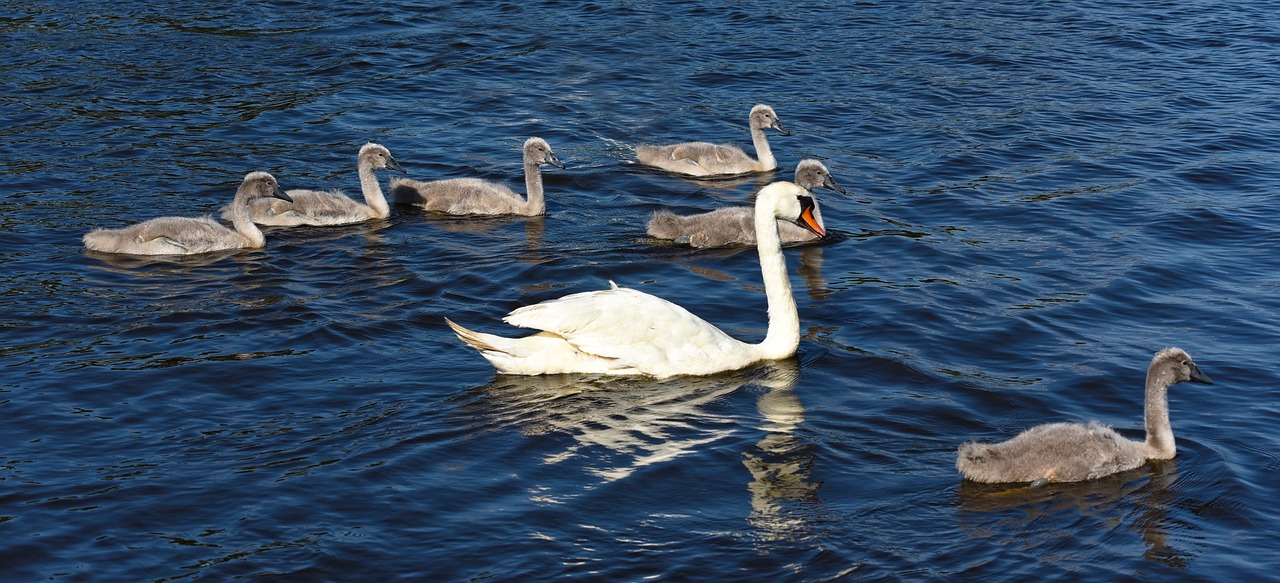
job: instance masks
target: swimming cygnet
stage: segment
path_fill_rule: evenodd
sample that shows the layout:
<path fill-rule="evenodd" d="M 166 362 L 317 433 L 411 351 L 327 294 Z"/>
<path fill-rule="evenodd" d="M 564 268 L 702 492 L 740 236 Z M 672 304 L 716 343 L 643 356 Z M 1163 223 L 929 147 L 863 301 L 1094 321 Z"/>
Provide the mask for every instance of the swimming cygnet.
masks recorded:
<path fill-rule="evenodd" d="M 513 215 L 534 216 L 546 214 L 540 165 L 545 164 L 565 168 L 544 139 L 534 137 L 528 139 L 523 146 L 523 161 L 527 194 L 527 199 L 503 184 L 472 178 L 461 178 L 431 181 L 420 181 L 408 179 L 397 179 L 391 182 L 393 202 L 417 206 L 429 211 L 453 215 Z"/>
<path fill-rule="evenodd" d="M 286 201 L 292 200 L 280 187 L 274 177 L 265 172 L 251 172 L 245 177 L 232 202 L 234 231 L 227 228 L 210 217 L 160 217 L 119 229 L 98 229 L 85 234 L 83 239 L 86 249 L 100 252 L 141 255 L 185 255 L 240 248 L 262 248 L 265 244 L 264 236 L 251 219 L 249 206 L 254 200 L 273 197 Z"/>
<path fill-rule="evenodd" d="M 710 212 L 686 216 L 678 216 L 665 209 L 655 211 L 648 222 L 647 231 L 651 237 L 685 243 L 697 248 L 755 244 L 755 230 L 753 222 L 753 208 L 744 206 L 721 208 Z M 806 159 L 798 164 L 795 174 L 795 184 L 810 191 L 821 186 L 842 194 L 848 193 L 836 183 L 825 165 L 816 160 Z M 783 243 L 798 243 L 818 240 L 819 236 L 811 230 L 802 228 L 793 222 L 778 220 L 779 232 Z M 818 224 L 825 229 L 818 203 L 815 196 L 813 214 Z"/>
<path fill-rule="evenodd" d="M 380 169 L 387 169 L 405 172 L 392 156 L 388 149 L 378 144 L 368 143 L 359 150 L 357 167 L 365 204 L 355 201 L 338 190 L 322 191 L 296 189 L 286 192 L 292 199 L 291 203 L 276 199 L 257 199 L 250 203 L 253 222 L 261 225 L 280 226 L 295 226 L 304 225 L 319 226 L 352 224 L 374 219 L 381 219 L 389 217 L 389 207 L 374 171 Z M 229 205 L 222 209 L 222 219 L 233 220 L 234 209 Z"/>
<path fill-rule="evenodd" d="M 767 105 L 759 104 L 752 109 L 749 117 L 752 140 L 758 159 L 754 159 L 737 147 L 703 142 L 690 142 L 663 146 L 641 145 L 636 148 L 637 159 L 640 164 L 658 168 L 675 173 L 694 176 L 724 176 L 769 171 L 777 168 L 777 162 L 772 153 L 764 132 L 764 128 L 772 128 L 784 135 L 790 135 L 783 127 L 773 109 Z"/>
<path fill-rule="evenodd" d="M 1050 482 L 1070 482 L 1094 479 L 1138 467 L 1148 460 L 1174 458 L 1175 442 L 1169 420 L 1167 390 L 1171 385 L 1185 381 L 1212 384 L 1211 380 L 1201 372 L 1186 352 L 1177 348 L 1167 348 L 1155 354 L 1147 373 L 1145 403 L 1146 441 L 1127 440 L 1110 428 L 1097 423 L 1054 423 L 1034 427 L 1007 441 L 993 444 L 965 443 L 959 447 L 956 467 L 966 478 L 977 482 L 1000 483 L 1030 482 L 1034 486 Z"/>

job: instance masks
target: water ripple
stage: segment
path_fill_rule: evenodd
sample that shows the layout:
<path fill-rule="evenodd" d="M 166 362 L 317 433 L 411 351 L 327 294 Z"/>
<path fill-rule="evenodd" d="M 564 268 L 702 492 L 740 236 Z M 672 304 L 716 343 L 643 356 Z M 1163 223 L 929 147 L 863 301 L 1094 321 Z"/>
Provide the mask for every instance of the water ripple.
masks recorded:
<path fill-rule="evenodd" d="M 1273 339 L 1277 336 L 1276 184 L 1280 115 L 1273 89 L 1280 36 L 1268 5 L 1041 3 L 662 5 L 573 1 L 554 5 L 254 2 L 72 3 L 59 0 L 12 7 L 0 17 L 0 172 L 0 330 L 0 439 L 8 452 L 0 462 L 0 558 L 12 579 L 334 578 L 353 572 L 371 580 L 715 579 L 719 580 L 1255 578 L 1269 569 L 1267 535 L 1280 521 L 1269 499 L 1277 447 Z M 500 317 L 518 307 L 617 281 L 678 302 L 741 339 L 764 337 L 766 305 L 752 249 L 698 251 L 645 238 L 644 219 L 661 207 L 685 214 L 741 204 L 804 158 L 822 159 L 852 196 L 819 192 L 832 240 L 787 248 L 804 334 L 798 359 L 710 378 L 661 380 L 499 376 L 447 331 L 444 316 L 488 332 L 511 332 Z M 271 171 L 285 187 L 359 189 L 352 154 L 367 140 L 386 144 L 414 178 L 480 177 L 523 189 L 519 145 L 533 134 L 548 139 L 569 168 L 546 170 L 547 217 L 458 220 L 396 207 L 389 219 L 334 229 L 267 229 L 267 249 L 187 258 L 125 258 L 83 251 L 83 232 L 161 216 L 216 214 L 247 171 Z M 955 450 L 964 439 L 1002 439 L 1039 422 L 1097 419 L 1136 439 L 1142 434 L 1142 376 L 1151 353 L 1167 344 L 1186 347 L 1217 384 L 1171 392 L 1179 457 L 1094 482 L 1032 489 L 964 483 L 954 469 Z M 759 102 L 773 104 L 792 136 L 769 135 L 780 170 L 730 181 L 686 180 L 633 165 L 635 143 L 698 139 L 749 146 L 745 112 Z"/>

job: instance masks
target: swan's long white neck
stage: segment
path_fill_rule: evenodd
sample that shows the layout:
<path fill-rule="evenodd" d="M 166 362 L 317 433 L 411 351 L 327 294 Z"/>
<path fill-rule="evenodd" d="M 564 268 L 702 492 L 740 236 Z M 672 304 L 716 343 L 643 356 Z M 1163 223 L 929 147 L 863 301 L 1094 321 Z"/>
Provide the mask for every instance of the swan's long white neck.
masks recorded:
<path fill-rule="evenodd" d="M 543 185 L 540 168 L 540 164 L 536 162 L 525 161 L 524 165 L 527 203 L 525 205 L 526 213 L 530 215 L 541 215 L 545 213 L 545 203 L 543 193 Z"/>
<path fill-rule="evenodd" d="M 243 237 L 245 241 L 244 248 L 260 248 L 265 246 L 265 237 L 261 231 L 252 219 L 250 203 L 251 197 L 248 185 L 242 185 L 235 195 L 232 205 L 232 222 L 234 230 Z"/>
<path fill-rule="evenodd" d="M 771 150 L 764 128 L 752 124 L 751 129 L 751 134 L 759 165 L 761 171 L 774 170 L 777 166 L 777 162 Z"/>
<path fill-rule="evenodd" d="M 1168 459 L 1174 457 L 1176 450 L 1174 435 L 1170 424 L 1167 394 L 1169 386 L 1173 384 L 1172 373 L 1167 367 L 1159 368 L 1154 363 L 1147 374 L 1145 401 L 1145 422 L 1147 434 L 1146 444 L 1149 450 L 1149 457 L 1157 459 Z"/>
<path fill-rule="evenodd" d="M 358 174 L 364 199 L 372 214 L 372 218 L 384 219 L 390 216 L 390 209 L 372 165 L 361 160 L 358 166 Z"/>
<path fill-rule="evenodd" d="M 794 299 L 781 246 L 777 220 L 766 197 L 761 197 L 756 203 L 754 221 L 762 276 L 768 304 L 768 327 L 765 339 L 759 344 L 755 345 L 762 359 L 775 360 L 793 356 L 798 348 L 800 327 L 797 306 Z"/>

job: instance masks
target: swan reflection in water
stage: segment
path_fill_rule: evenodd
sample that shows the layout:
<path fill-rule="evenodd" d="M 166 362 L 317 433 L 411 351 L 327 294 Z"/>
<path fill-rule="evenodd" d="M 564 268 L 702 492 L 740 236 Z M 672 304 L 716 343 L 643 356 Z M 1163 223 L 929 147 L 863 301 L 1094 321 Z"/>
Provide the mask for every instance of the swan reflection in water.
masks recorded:
<path fill-rule="evenodd" d="M 811 477 L 814 455 L 812 443 L 795 432 L 805 420 L 805 410 L 794 390 L 799 372 L 794 361 L 788 361 L 789 366 L 779 366 L 756 382 L 768 390 L 756 400 L 762 423 L 760 427 L 765 433 L 752 449 L 742 453 L 743 463 L 753 476 L 747 487 L 751 495 L 752 511 L 749 520 L 764 541 L 793 540 L 810 533 L 812 523 L 803 506 L 815 502 L 820 484 L 813 482 Z"/>
<path fill-rule="evenodd" d="M 557 464 L 573 459 L 586 460 L 587 471 L 607 482 L 622 480 L 643 467 L 671 461 L 715 446 L 744 431 L 744 419 L 718 413 L 714 403 L 723 399 L 755 397 L 759 421 L 746 421 L 746 430 L 761 430 L 764 435 L 741 455 L 748 474 L 751 511 L 748 521 L 768 540 L 792 538 L 809 528 L 803 513 L 790 511 L 793 503 L 813 501 L 819 485 L 810 481 L 813 453 L 811 443 L 795 431 L 804 421 L 804 409 L 794 390 L 799 376 L 800 362 L 794 358 L 718 375 L 661 379 L 583 375 L 497 375 L 490 384 L 476 388 L 467 407 L 482 408 L 494 426 L 518 426 L 525 435 L 556 433 L 570 436 L 573 441 L 561 450 L 547 452 L 542 459 L 543 464 Z M 611 455 L 599 456 L 601 449 Z"/>
<path fill-rule="evenodd" d="M 490 246 L 494 249 L 507 249 L 510 244 L 517 242 L 518 234 L 514 228 L 506 228 L 513 224 L 523 224 L 524 252 L 518 255 L 519 260 L 525 263 L 535 264 L 546 260 L 546 256 L 542 251 L 547 216 L 543 215 L 530 217 L 514 216 L 504 216 L 468 218 L 434 214 L 427 214 L 423 220 L 433 228 L 450 233 L 463 233 L 473 235 L 486 235 L 481 239 L 454 239 L 434 237 L 432 243 L 444 246 L 448 251 L 454 251 L 465 256 L 486 251 Z"/>
<path fill-rule="evenodd" d="M 824 246 L 817 244 L 805 244 L 794 249 L 788 248 L 789 256 L 797 257 L 798 263 L 796 271 L 804 283 L 808 297 L 815 301 L 824 301 L 834 292 L 828 285 L 822 271 L 824 260 Z M 712 281 L 735 281 L 737 278 L 723 270 L 699 266 L 691 262 L 684 262 L 676 260 L 678 264 L 695 274 Z M 733 248 L 699 249 L 693 258 L 714 257 L 728 257 L 753 250 L 749 247 Z"/>
<path fill-rule="evenodd" d="M 237 249 L 217 251 L 190 255 L 156 255 L 152 256 L 109 253 L 94 251 L 85 251 L 85 255 L 98 261 L 98 265 L 91 265 L 90 268 L 100 268 L 106 271 L 126 273 L 136 270 L 155 266 L 171 268 L 176 271 L 193 271 L 219 262 L 230 257 L 238 256 L 245 257 L 260 257 L 264 250 L 243 250 Z"/>
<path fill-rule="evenodd" d="M 1170 538 L 1170 531 L 1184 531 L 1192 527 L 1184 521 L 1169 516 L 1170 509 L 1187 507 L 1189 501 L 1184 499 L 1177 484 L 1177 460 L 1154 460 L 1141 467 L 1090 481 L 1052 484 L 1036 487 L 978 483 L 966 480 L 961 483 L 957 491 L 959 525 L 971 539 L 990 539 L 998 544 L 1012 536 L 1020 547 L 1059 545 L 1061 537 L 1074 537 L 1080 534 L 1076 528 L 1045 529 L 1046 520 L 1062 520 L 1064 512 L 1074 513 L 1083 518 L 1131 528 L 1140 536 L 1146 548 L 1142 558 L 1177 568 L 1187 567 L 1195 553 L 1185 548 L 1176 548 Z M 1073 520 L 1072 527 L 1079 527 L 1083 523 Z M 1115 540 L 1100 532 L 1106 540 Z M 1184 533 L 1177 539 L 1190 536 Z"/>

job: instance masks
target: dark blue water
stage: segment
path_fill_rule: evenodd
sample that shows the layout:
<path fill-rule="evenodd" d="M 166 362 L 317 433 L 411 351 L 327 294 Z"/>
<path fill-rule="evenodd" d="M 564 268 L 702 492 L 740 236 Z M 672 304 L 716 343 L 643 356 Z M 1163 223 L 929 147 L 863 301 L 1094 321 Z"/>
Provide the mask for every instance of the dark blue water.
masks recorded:
<path fill-rule="evenodd" d="M 1270 3 L 961 2 L 829 3 L 460 2 L 436 8 L 396 2 L 124 2 L 0 2 L 0 579 L 90 581 L 456 581 L 1205 580 L 1273 578 L 1280 528 L 1274 485 L 1280 466 L 1280 368 L 1274 356 L 1280 315 L 1280 24 Z M 737 204 L 808 157 L 823 159 L 851 197 L 821 194 L 833 242 L 787 250 L 804 332 L 797 359 L 716 377 L 670 380 L 501 377 L 446 330 L 445 315 L 481 331 L 510 333 L 499 317 L 516 307 L 617 282 L 674 300 L 741 339 L 759 340 L 765 328 L 764 299 L 754 250 L 696 251 L 645 239 L 644 220 L 662 206 L 684 213 Z M 569 168 L 547 172 L 548 216 L 536 219 L 449 220 L 398 207 L 388 220 L 343 227 L 268 230 L 267 249 L 172 260 L 117 258 L 84 252 L 82 234 L 158 216 L 214 213 L 249 170 L 269 170 L 285 188 L 357 188 L 354 153 L 367 140 L 385 144 L 415 179 L 476 176 L 520 186 L 519 144 L 534 134 L 548 140 Z M 1140 438 L 1143 376 L 1152 352 L 1172 344 L 1188 350 L 1216 385 L 1177 385 L 1170 396 L 1178 457 L 1090 483 L 1022 489 L 964 483 L 954 469 L 955 448 L 966 439 L 1000 440 L 1038 422 L 1097 419 Z M 770 136 L 780 171 L 739 181 L 690 181 L 632 166 L 630 144 L 691 139 L 747 143 L 746 113 L 755 102 L 772 104 L 793 137 Z"/>

